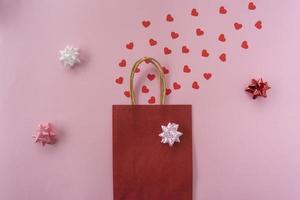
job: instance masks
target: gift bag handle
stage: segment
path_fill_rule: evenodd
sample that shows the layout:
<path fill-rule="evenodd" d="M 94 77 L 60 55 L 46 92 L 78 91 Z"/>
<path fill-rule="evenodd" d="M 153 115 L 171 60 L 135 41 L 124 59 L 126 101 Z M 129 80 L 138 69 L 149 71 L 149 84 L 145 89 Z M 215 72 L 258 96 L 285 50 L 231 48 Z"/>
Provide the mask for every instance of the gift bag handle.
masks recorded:
<path fill-rule="evenodd" d="M 165 102 L 166 90 L 166 86 L 164 73 L 161 66 L 159 62 L 153 58 L 149 57 L 144 57 L 135 62 L 132 68 L 130 78 L 130 94 L 132 106 L 136 104 L 134 89 L 133 87 L 134 83 L 134 75 L 137 68 L 142 62 L 146 61 L 152 63 L 158 71 L 159 72 L 160 84 L 160 104 L 164 104 Z"/>

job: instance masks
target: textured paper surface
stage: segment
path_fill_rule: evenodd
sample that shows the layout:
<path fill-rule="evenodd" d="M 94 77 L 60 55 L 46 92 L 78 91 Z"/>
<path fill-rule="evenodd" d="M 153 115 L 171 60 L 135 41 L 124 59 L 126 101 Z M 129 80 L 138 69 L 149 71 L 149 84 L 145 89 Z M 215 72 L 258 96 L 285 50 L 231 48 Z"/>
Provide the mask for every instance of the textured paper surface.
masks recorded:
<path fill-rule="evenodd" d="M 300 176 L 300 127 L 299 118 L 300 114 L 299 69 L 300 2 L 296 0 L 277 1 L 255 0 L 256 10 L 248 10 L 248 1 L 168 0 L 164 1 L 118 0 L 103 1 L 95 0 L 0 0 L 0 199 L 11 200 L 27 199 L 64 200 L 112 200 L 112 129 L 111 104 L 130 104 L 129 99 L 122 94 L 128 87 L 128 74 L 131 62 L 144 55 L 153 56 L 170 69 L 167 80 L 172 92 L 167 98 L 168 104 L 193 104 L 193 110 L 193 147 L 193 195 L 195 200 L 299 200 Z M 33 142 L 32 137 L 39 123 L 50 121 L 56 126 L 59 141 L 56 145 L 43 148 Z M 65 69 L 59 62 L 59 53 L 67 44 L 81 48 L 82 64 L 72 71 Z M 261 77 L 270 83 L 271 89 L 267 99 L 252 100 L 244 90 L 251 78 Z M 137 87 L 146 84 L 149 88 L 149 93 L 140 94 L 139 103 L 146 104 L 151 95 L 158 97 L 158 80 L 141 79 L 154 71 L 148 70 L 136 77 Z M 204 37 L 196 37 L 194 29 L 198 26 L 206 29 Z M 225 50 L 229 59 L 225 63 L 218 61 L 218 55 Z M 128 66 L 122 69 L 117 65 L 122 57 L 128 60 Z M 163 46 L 172 47 L 173 53 L 167 56 L 163 54 Z M 206 60 L 200 55 L 203 48 L 209 49 L 210 55 Z M 174 16 L 174 23 L 167 23 L 164 19 L 169 12 Z M 182 88 L 174 92 L 172 84 L 175 80 L 181 84 Z M 263 23 L 262 30 L 257 30 L 253 24 L 260 19 Z M 184 44 L 190 48 L 190 54 L 182 54 L 181 48 Z M 157 46 L 150 47 L 148 40 L 152 37 L 158 41 Z M 132 50 L 127 50 L 125 46 L 130 40 L 136 43 Z M 199 16 L 194 18 L 190 14 L 192 8 L 198 8 Z M 224 33 L 227 39 L 224 44 L 218 40 L 219 33 Z M 200 87 L 197 91 L 191 87 L 193 80 L 199 81 Z M 116 84 L 114 80 L 121 75 L 125 79 L 122 85 Z M 146 18 L 153 23 L 146 29 L 141 25 Z M 232 26 L 236 22 L 243 23 L 243 28 L 238 31 Z M 243 49 L 240 45 L 243 40 L 249 41 L 249 49 Z M 219 14 L 219 6 L 224 6 L 228 11 L 226 15 Z M 191 73 L 184 73 L 182 67 L 187 64 L 191 67 Z M 204 79 L 203 72 L 212 72 L 212 77 L 208 80 Z M 177 39 L 171 39 L 172 30 L 180 34 Z"/>

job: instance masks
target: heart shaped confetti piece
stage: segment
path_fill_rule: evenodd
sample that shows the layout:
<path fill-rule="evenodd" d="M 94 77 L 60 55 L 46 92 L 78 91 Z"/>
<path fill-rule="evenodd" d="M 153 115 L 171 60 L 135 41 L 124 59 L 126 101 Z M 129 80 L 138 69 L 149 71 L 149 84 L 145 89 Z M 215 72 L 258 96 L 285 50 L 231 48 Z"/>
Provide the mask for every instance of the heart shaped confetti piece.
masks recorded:
<path fill-rule="evenodd" d="M 219 56 L 219 59 L 223 62 L 227 61 L 226 60 L 226 55 L 227 54 L 223 53 Z"/>
<path fill-rule="evenodd" d="M 199 14 L 196 8 L 193 8 L 191 12 L 191 15 L 194 16 L 198 16 Z"/>
<path fill-rule="evenodd" d="M 209 80 L 212 76 L 212 74 L 210 73 L 204 73 L 203 76 L 206 80 Z"/>
<path fill-rule="evenodd" d="M 249 2 L 248 7 L 249 10 L 255 10 L 256 9 L 256 5 L 252 2 Z"/>
<path fill-rule="evenodd" d="M 143 85 L 142 88 L 142 93 L 148 93 L 149 91 L 148 87 L 145 85 Z"/>
<path fill-rule="evenodd" d="M 142 20 L 142 25 L 146 28 L 150 26 L 151 24 L 152 23 L 148 20 L 144 20 L 143 22 Z"/>
<path fill-rule="evenodd" d="M 241 45 L 242 48 L 247 49 L 249 48 L 248 43 L 247 41 L 243 41 Z"/>
<path fill-rule="evenodd" d="M 133 49 L 134 45 L 134 43 L 132 42 L 128 42 L 130 43 L 126 44 L 126 48 L 130 50 Z"/>
<path fill-rule="evenodd" d="M 174 19 L 172 15 L 171 14 L 167 14 L 166 19 L 169 23 L 170 22 L 174 21 Z"/>
<path fill-rule="evenodd" d="M 155 74 L 148 74 L 147 77 L 150 81 L 154 80 L 155 78 Z"/>
<path fill-rule="evenodd" d="M 257 21 L 255 24 L 255 26 L 257 29 L 261 29 L 262 27 L 262 21 L 258 20 L 260 21 Z"/>
<path fill-rule="evenodd" d="M 183 70 L 183 72 L 188 73 L 192 72 L 191 71 L 190 67 L 188 65 L 184 65 Z"/>
<path fill-rule="evenodd" d="M 184 45 L 182 48 L 182 53 L 189 53 L 189 48 L 188 47 Z"/>
<path fill-rule="evenodd" d="M 179 34 L 175 32 L 171 32 L 171 35 L 172 39 L 175 39 L 179 37 Z"/>
<path fill-rule="evenodd" d="M 149 104 L 154 104 L 155 102 L 155 97 L 153 96 L 151 96 L 148 101 Z"/>
<path fill-rule="evenodd" d="M 219 13 L 222 14 L 226 14 L 227 12 L 226 8 L 223 6 L 222 5 L 219 9 Z"/>
<path fill-rule="evenodd" d="M 234 22 L 234 26 L 236 30 L 238 30 L 242 28 L 242 24 L 236 22 L 235 24 Z"/>
<path fill-rule="evenodd" d="M 205 49 L 203 49 L 201 54 L 203 58 L 204 57 L 208 57 L 209 55 L 208 51 Z"/>
<path fill-rule="evenodd" d="M 196 81 L 195 80 L 192 84 L 192 88 L 195 89 L 199 89 L 200 87 L 198 82 Z"/>
<path fill-rule="evenodd" d="M 124 90 L 124 93 L 125 97 L 129 97 L 128 98 L 130 97 L 130 92 L 126 90 L 125 92 Z"/>
<path fill-rule="evenodd" d="M 220 34 L 218 38 L 219 41 L 224 42 L 226 41 L 225 35 L 224 34 Z"/>
<path fill-rule="evenodd" d="M 177 90 L 181 88 L 181 85 L 179 83 L 175 82 L 173 83 L 173 87 L 176 91 Z"/>
<path fill-rule="evenodd" d="M 172 52 L 172 50 L 167 47 L 165 47 L 164 50 L 164 54 L 167 55 L 171 54 Z"/>
<path fill-rule="evenodd" d="M 201 36 L 204 35 L 204 31 L 200 28 L 197 28 L 196 30 L 196 34 L 197 36 Z"/>
<path fill-rule="evenodd" d="M 162 69 L 164 73 L 164 74 L 168 74 L 169 73 L 169 69 L 166 67 L 162 67 Z"/>
<path fill-rule="evenodd" d="M 123 59 L 119 62 L 119 67 L 126 67 L 126 61 L 127 60 Z"/>
<path fill-rule="evenodd" d="M 114 81 L 118 84 L 122 84 L 123 82 L 123 77 L 120 77 L 118 78 Z"/>
<path fill-rule="evenodd" d="M 152 38 L 148 40 L 150 41 L 149 42 L 150 46 L 155 46 L 157 43 L 157 41 Z"/>
<path fill-rule="evenodd" d="M 172 90 L 168 88 L 166 88 L 166 95 L 167 95 L 171 94 Z"/>
<path fill-rule="evenodd" d="M 139 73 L 140 72 L 140 68 L 138 66 L 135 71 L 135 73 Z"/>

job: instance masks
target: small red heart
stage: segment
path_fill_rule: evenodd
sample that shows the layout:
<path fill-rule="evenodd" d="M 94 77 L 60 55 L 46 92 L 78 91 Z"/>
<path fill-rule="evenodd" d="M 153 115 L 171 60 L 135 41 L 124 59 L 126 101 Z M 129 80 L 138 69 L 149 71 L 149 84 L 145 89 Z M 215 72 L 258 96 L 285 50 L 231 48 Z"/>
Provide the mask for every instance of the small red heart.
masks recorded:
<path fill-rule="evenodd" d="M 145 28 L 149 27 L 151 23 L 149 20 L 144 20 L 142 23 Z"/>
<path fill-rule="evenodd" d="M 196 30 L 196 34 L 197 36 L 201 36 L 204 35 L 204 31 L 202 29 L 198 28 Z"/>
<path fill-rule="evenodd" d="M 189 48 L 187 46 L 183 46 L 182 49 L 182 53 L 189 53 Z"/>
<path fill-rule="evenodd" d="M 169 72 L 169 71 L 166 67 L 162 67 L 162 69 L 164 73 L 164 74 L 168 74 Z"/>
<path fill-rule="evenodd" d="M 197 89 L 201 88 L 200 87 L 197 81 L 194 81 L 192 85 L 192 88 Z"/>
<path fill-rule="evenodd" d="M 197 10 L 198 9 L 193 8 L 191 12 L 191 15 L 194 16 L 198 16 L 199 14 Z"/>
<path fill-rule="evenodd" d="M 126 61 L 127 60 L 123 59 L 119 62 L 119 67 L 126 67 Z"/>
<path fill-rule="evenodd" d="M 171 32 L 171 35 L 172 39 L 175 39 L 179 37 L 179 34 L 175 32 Z"/>
<path fill-rule="evenodd" d="M 174 19 L 171 14 L 167 14 L 166 19 L 168 22 L 172 22 Z"/>
<path fill-rule="evenodd" d="M 165 47 L 164 50 L 164 54 L 167 55 L 172 53 L 172 50 L 167 47 Z"/>
<path fill-rule="evenodd" d="M 181 88 L 181 85 L 179 83 L 175 82 L 173 83 L 173 87 L 176 91 L 177 90 Z"/>
<path fill-rule="evenodd" d="M 130 43 L 126 44 L 126 48 L 129 49 L 133 49 L 134 45 L 134 43 L 132 42 L 128 42 Z"/>
<path fill-rule="evenodd" d="M 155 74 L 148 74 L 147 77 L 150 81 L 154 80 L 155 78 Z"/>
<path fill-rule="evenodd" d="M 183 70 L 183 72 L 188 73 L 192 72 L 191 71 L 190 67 L 188 65 L 184 65 Z"/>
<path fill-rule="evenodd" d="M 118 84 L 122 84 L 123 82 L 123 77 L 120 77 L 118 78 L 114 81 Z"/>
<path fill-rule="evenodd" d="M 166 95 L 168 95 L 173 91 L 171 89 L 167 88 L 166 89 Z"/>
<path fill-rule="evenodd" d="M 241 45 L 242 48 L 247 49 L 249 48 L 247 41 L 243 41 Z"/>
<path fill-rule="evenodd" d="M 124 91 L 124 95 L 127 97 L 130 97 L 130 92 L 128 91 Z"/>
<path fill-rule="evenodd" d="M 226 41 L 225 35 L 224 34 L 220 34 L 218 38 L 219 41 L 224 42 Z"/>
<path fill-rule="evenodd" d="M 155 46 L 157 43 L 157 41 L 151 38 L 150 40 L 149 38 L 149 43 L 151 46 Z"/>
<path fill-rule="evenodd" d="M 135 73 L 139 73 L 140 72 L 140 68 L 137 67 L 135 71 Z"/>
<path fill-rule="evenodd" d="M 251 1 L 248 5 L 248 9 L 251 10 L 255 10 L 256 9 L 256 5 L 252 2 Z"/>
<path fill-rule="evenodd" d="M 204 57 L 208 57 L 209 55 L 208 51 L 205 49 L 203 49 L 202 52 L 202 56 Z"/>
<path fill-rule="evenodd" d="M 219 9 L 219 13 L 222 14 L 226 14 L 227 12 L 226 8 L 223 6 L 222 5 Z"/>
<path fill-rule="evenodd" d="M 242 28 L 242 24 L 236 22 L 235 24 L 234 22 L 234 26 L 236 30 L 238 30 Z"/>
<path fill-rule="evenodd" d="M 155 102 L 155 97 L 153 96 L 152 95 L 148 101 L 149 104 L 154 104 Z"/>
<path fill-rule="evenodd" d="M 255 26 L 257 29 L 261 29 L 262 27 L 262 21 L 258 20 L 260 21 L 257 21 L 255 24 Z"/>
<path fill-rule="evenodd" d="M 222 53 L 219 57 L 220 60 L 224 62 L 226 61 L 226 54 L 224 53 Z"/>
<path fill-rule="evenodd" d="M 203 75 L 206 80 L 209 80 L 212 76 L 212 74 L 210 73 L 204 73 Z"/>
<path fill-rule="evenodd" d="M 142 88 L 142 93 L 148 93 L 149 91 L 150 90 L 146 87 L 148 86 L 143 85 Z"/>

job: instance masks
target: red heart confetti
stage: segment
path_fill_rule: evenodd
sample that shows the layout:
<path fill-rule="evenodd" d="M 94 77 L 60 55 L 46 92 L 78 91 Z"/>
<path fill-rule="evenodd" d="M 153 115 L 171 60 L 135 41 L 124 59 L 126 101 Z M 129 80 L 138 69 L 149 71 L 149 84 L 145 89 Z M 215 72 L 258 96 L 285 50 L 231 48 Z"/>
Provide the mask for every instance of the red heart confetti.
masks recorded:
<path fill-rule="evenodd" d="M 226 8 L 223 6 L 222 5 L 219 9 L 219 13 L 222 14 L 226 14 L 227 12 Z"/>
<path fill-rule="evenodd" d="M 149 43 L 151 46 L 155 46 L 157 43 L 157 41 L 152 38 L 150 40 L 149 38 Z"/>
<path fill-rule="evenodd" d="M 142 87 L 142 93 L 148 93 L 149 91 L 148 87 L 144 85 Z"/>
<path fill-rule="evenodd" d="M 142 25 L 146 28 L 150 26 L 151 24 L 152 23 L 148 20 L 144 20 L 143 22 L 142 20 Z"/>
<path fill-rule="evenodd" d="M 124 95 L 127 97 L 130 97 L 130 92 L 128 91 L 124 91 Z"/>
<path fill-rule="evenodd" d="M 179 34 L 175 32 L 171 32 L 171 35 L 172 39 L 175 39 L 179 37 Z"/>
<path fill-rule="evenodd" d="M 184 65 L 183 70 L 183 72 L 188 73 L 192 72 L 191 71 L 190 67 L 188 65 Z"/>
<path fill-rule="evenodd" d="M 225 35 L 224 34 L 220 34 L 218 38 L 219 41 L 224 42 L 226 41 Z"/>
<path fill-rule="evenodd" d="M 200 28 L 197 28 L 196 30 L 196 34 L 197 36 L 201 36 L 204 35 L 204 31 Z"/>
<path fill-rule="evenodd" d="M 176 91 L 177 90 L 181 88 L 181 85 L 179 83 L 175 82 L 173 83 L 173 87 Z"/>
<path fill-rule="evenodd" d="M 243 41 L 241 45 L 242 48 L 247 49 L 249 48 L 248 43 L 247 41 Z"/>
<path fill-rule="evenodd" d="M 255 10 L 256 9 L 256 5 L 252 2 L 249 2 L 248 7 L 249 10 Z"/>
<path fill-rule="evenodd" d="M 149 104 L 154 104 L 155 102 L 155 97 L 153 96 L 152 95 L 148 101 Z"/>
<path fill-rule="evenodd" d="M 171 14 L 167 14 L 166 19 L 169 23 L 170 22 L 174 21 L 174 19 L 172 15 Z"/>
<path fill-rule="evenodd" d="M 191 12 L 191 15 L 194 16 L 198 16 L 199 14 L 197 10 L 198 9 L 193 8 Z"/>
<path fill-rule="evenodd" d="M 147 77 L 150 81 L 154 80 L 155 78 L 155 74 L 148 74 Z"/>
<path fill-rule="evenodd" d="M 212 74 L 210 73 L 204 73 L 203 75 L 206 80 L 209 80 L 212 76 Z"/>
<path fill-rule="evenodd" d="M 201 55 L 204 57 L 208 57 L 209 55 L 208 51 L 205 49 L 203 49 Z"/>
<path fill-rule="evenodd" d="M 166 67 L 162 67 L 162 69 L 164 73 L 164 74 L 168 74 L 169 72 L 168 68 Z"/>
<path fill-rule="evenodd" d="M 135 73 L 139 73 L 140 72 L 140 68 L 138 66 L 135 71 Z"/>
<path fill-rule="evenodd" d="M 134 44 L 133 42 L 128 42 L 130 43 L 126 44 L 126 48 L 131 50 L 132 48 L 133 50 Z"/>
<path fill-rule="evenodd" d="M 119 62 L 119 67 L 126 67 L 126 61 L 127 60 L 123 59 Z"/>
<path fill-rule="evenodd" d="M 114 81 L 118 84 L 122 84 L 123 82 L 123 77 L 120 77 L 118 78 Z"/>
<path fill-rule="evenodd" d="M 242 24 L 236 22 L 235 24 L 234 22 L 234 26 L 236 30 L 238 30 L 242 28 Z"/>
<path fill-rule="evenodd" d="M 261 29 L 262 27 L 262 21 L 258 20 L 260 21 L 257 21 L 255 24 L 255 26 L 257 29 Z"/>
<path fill-rule="evenodd" d="M 198 82 L 196 81 L 195 80 L 192 84 L 192 88 L 195 89 L 199 89 L 200 87 Z"/>
<path fill-rule="evenodd" d="M 171 94 L 172 90 L 168 88 L 166 88 L 166 95 L 167 95 Z"/>
<path fill-rule="evenodd" d="M 165 47 L 164 50 L 164 54 L 167 55 L 171 54 L 172 52 L 172 50 L 167 47 Z"/>
<path fill-rule="evenodd" d="M 223 53 L 219 56 L 219 59 L 223 62 L 227 61 L 226 60 L 226 55 L 227 54 Z"/>
<path fill-rule="evenodd" d="M 188 47 L 184 45 L 182 48 L 182 53 L 189 53 L 189 48 Z"/>

